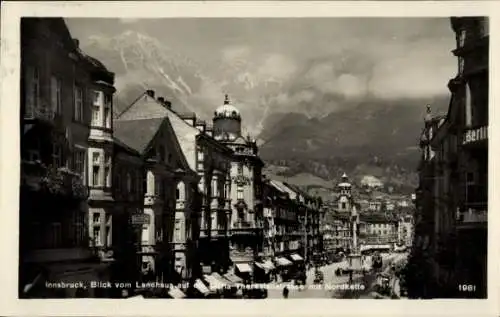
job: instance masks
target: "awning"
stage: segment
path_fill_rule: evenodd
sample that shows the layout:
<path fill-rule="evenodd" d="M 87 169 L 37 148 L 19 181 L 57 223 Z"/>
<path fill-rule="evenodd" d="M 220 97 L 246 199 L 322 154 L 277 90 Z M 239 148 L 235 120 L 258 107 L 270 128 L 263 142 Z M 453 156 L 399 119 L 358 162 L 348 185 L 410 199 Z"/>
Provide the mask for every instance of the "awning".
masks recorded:
<path fill-rule="evenodd" d="M 215 277 L 212 275 L 204 275 L 204 279 L 209 283 L 209 289 L 212 291 L 216 291 L 223 288 L 226 284 L 219 280 Z"/>
<path fill-rule="evenodd" d="M 266 267 L 270 270 L 274 270 L 275 268 L 274 264 L 271 262 L 273 261 L 267 260 L 265 261 L 263 262 L 265 263 L 263 263 L 265 267 Z"/>
<path fill-rule="evenodd" d="M 169 295 L 175 299 L 181 299 L 186 297 L 186 295 L 178 288 L 173 288 L 168 291 L 168 295 Z"/>
<path fill-rule="evenodd" d="M 231 283 L 232 282 L 219 274 L 219 273 L 215 272 L 211 274 L 213 276 L 223 284 L 226 286 L 227 285 L 233 284 Z"/>
<path fill-rule="evenodd" d="M 243 279 L 242 279 L 234 274 L 232 273 L 228 273 L 224 274 L 224 277 L 233 283 L 238 284 L 243 283 Z"/>
<path fill-rule="evenodd" d="M 293 259 L 291 260 L 298 261 L 303 261 L 304 259 L 299 255 L 295 253 L 293 254 L 292 254 L 289 256 Z"/>
<path fill-rule="evenodd" d="M 200 292 L 205 295 L 209 293 L 210 293 L 210 291 L 200 279 L 197 279 L 194 285 L 194 288 L 198 290 Z"/>
<path fill-rule="evenodd" d="M 249 264 L 245 263 L 239 263 L 237 264 L 236 265 L 237 269 L 242 273 L 248 273 L 252 272 L 252 269 Z"/>
<path fill-rule="evenodd" d="M 278 257 L 277 259 L 276 257 L 276 261 L 279 266 L 287 266 L 292 265 L 292 262 L 287 259 L 282 257 Z"/>

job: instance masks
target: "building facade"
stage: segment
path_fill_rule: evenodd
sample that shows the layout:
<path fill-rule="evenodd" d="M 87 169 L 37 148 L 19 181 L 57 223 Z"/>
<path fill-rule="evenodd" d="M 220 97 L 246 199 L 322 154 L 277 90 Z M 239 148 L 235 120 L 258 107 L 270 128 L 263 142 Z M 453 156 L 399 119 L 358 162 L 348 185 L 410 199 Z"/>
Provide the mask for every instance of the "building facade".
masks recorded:
<path fill-rule="evenodd" d="M 21 171 L 20 206 L 20 297 L 41 296 L 61 297 L 100 296 L 96 290 L 84 289 L 48 290 L 41 286 L 37 288 L 35 281 L 78 281 L 109 280 L 109 264 L 103 262 L 89 245 L 90 238 L 88 230 L 89 209 L 93 208 L 93 193 L 89 196 L 90 179 L 89 158 L 93 157 L 92 131 L 93 102 L 96 90 L 111 97 L 113 93 L 114 75 L 99 62 L 81 51 L 76 40 L 72 39 L 63 18 L 22 18 L 21 25 Z M 105 179 L 99 179 L 102 185 Z M 68 261 L 73 264 L 65 265 Z"/>
<path fill-rule="evenodd" d="M 140 228 L 139 254 L 141 261 L 143 280 L 160 280 L 176 283 L 187 281 L 200 274 L 198 242 L 200 234 L 201 211 L 203 195 L 199 188 L 201 177 L 196 169 L 196 155 L 197 135 L 201 132 L 194 123 L 184 119 L 171 109 L 171 104 L 163 98 L 156 98 L 153 90 L 147 90 L 114 119 L 116 139 L 140 153 L 144 168 L 140 182 L 144 184 L 143 193 L 144 211 L 130 216 L 137 220 L 131 222 Z M 127 176 L 126 184 L 134 184 L 133 178 Z"/>
<path fill-rule="evenodd" d="M 213 120 L 213 136 L 215 140 L 233 150 L 233 155 L 228 182 L 228 199 L 231 203 L 231 210 L 228 215 L 228 219 L 230 231 L 230 258 L 236 270 L 243 274 L 251 274 L 251 265 L 263 250 L 262 249 L 264 240 L 263 231 L 264 222 L 262 192 L 262 169 L 264 165 L 258 154 L 257 141 L 242 135 L 242 120 L 240 112 L 231 102 L 227 94 L 223 104 L 215 110 Z"/>
<path fill-rule="evenodd" d="M 414 246 L 421 246 L 415 249 L 419 256 L 414 255 L 414 266 L 425 267 L 425 283 L 419 286 L 417 281 L 410 291 L 414 297 L 463 297 L 486 298 L 486 276 L 488 152 L 488 90 L 489 32 L 488 18 L 472 17 L 453 17 L 451 21 L 452 28 L 456 35 L 456 48 L 453 52 L 459 62 L 457 76 L 449 81 L 448 86 L 451 92 L 451 99 L 446 117 L 438 118 L 427 116 L 422 145 L 424 156 L 420 173 L 421 184 L 416 197 L 417 213 Z M 454 286 L 461 284 L 475 285 L 474 292 L 461 292 Z M 422 252 L 425 246 L 426 252 Z"/>

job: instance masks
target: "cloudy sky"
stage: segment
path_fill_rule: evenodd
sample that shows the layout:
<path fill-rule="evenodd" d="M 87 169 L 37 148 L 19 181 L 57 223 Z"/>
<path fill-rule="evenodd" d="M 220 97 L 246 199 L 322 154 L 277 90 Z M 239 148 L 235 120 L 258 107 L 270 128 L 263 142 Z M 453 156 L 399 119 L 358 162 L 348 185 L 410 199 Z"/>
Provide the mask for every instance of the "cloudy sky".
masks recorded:
<path fill-rule="evenodd" d="M 315 63 L 308 71 L 312 83 L 322 89 L 330 89 L 328 81 L 335 77 L 335 85 L 347 95 L 356 94 L 364 87 L 377 95 L 400 97 L 418 97 L 446 93 L 446 81 L 456 73 L 456 62 L 451 53 L 454 45 L 454 37 L 448 18 L 285 18 L 281 19 L 253 18 L 213 19 L 172 18 L 168 19 L 67 19 L 68 25 L 72 34 L 84 41 L 92 35 L 117 36 L 128 30 L 136 31 L 158 39 L 161 43 L 208 65 L 213 61 L 224 60 L 229 63 L 242 61 L 253 64 L 261 75 L 279 78 L 289 76 L 309 65 L 313 61 L 324 59 L 336 62 L 323 65 Z"/>

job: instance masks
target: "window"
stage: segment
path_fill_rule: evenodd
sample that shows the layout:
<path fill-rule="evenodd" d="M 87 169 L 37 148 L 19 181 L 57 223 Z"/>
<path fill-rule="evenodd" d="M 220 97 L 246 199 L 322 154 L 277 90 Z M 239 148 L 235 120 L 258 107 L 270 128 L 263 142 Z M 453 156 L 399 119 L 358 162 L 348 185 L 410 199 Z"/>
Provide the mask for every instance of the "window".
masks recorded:
<path fill-rule="evenodd" d="M 472 108 L 471 91 L 469 83 L 467 81 L 466 85 L 465 90 L 466 88 L 465 95 L 465 122 L 466 126 L 470 126 L 472 123 Z"/>
<path fill-rule="evenodd" d="M 238 185 L 237 190 L 237 199 L 243 199 L 244 197 L 244 190 L 242 186 Z"/>
<path fill-rule="evenodd" d="M 105 153 L 105 183 L 106 187 L 111 187 L 111 156 L 109 153 Z"/>
<path fill-rule="evenodd" d="M 85 178 L 85 157 L 86 153 L 85 150 L 79 149 L 75 149 L 74 156 L 74 169 L 81 177 Z"/>
<path fill-rule="evenodd" d="M 51 76 L 51 104 L 53 112 L 56 113 L 60 114 L 62 111 L 62 97 L 61 93 L 62 87 L 61 80 L 55 76 Z"/>
<path fill-rule="evenodd" d="M 217 178 L 215 175 L 212 179 L 211 189 L 212 191 L 212 197 L 218 197 L 218 187 L 217 189 L 218 183 Z"/>
<path fill-rule="evenodd" d="M 74 91 L 74 120 L 80 122 L 84 121 L 83 120 L 83 90 L 80 86 L 75 86 Z"/>
<path fill-rule="evenodd" d="M 55 223 L 51 223 L 51 227 L 49 239 L 50 242 L 50 246 L 54 248 L 61 246 L 62 240 L 61 223 L 57 223 L 59 222 Z"/>
<path fill-rule="evenodd" d="M 101 214 L 99 212 L 95 212 L 94 214 L 93 212 L 93 224 L 99 224 L 100 222 L 101 217 L 100 219 Z"/>
<path fill-rule="evenodd" d="M 95 186 L 99 186 L 100 184 L 100 155 L 98 152 L 94 152 L 92 158 L 93 156 L 92 162 L 93 166 L 92 167 L 92 185 Z"/>
<path fill-rule="evenodd" d="M 53 146 L 52 158 L 52 162 L 54 167 L 61 167 L 62 165 L 62 149 L 60 145 L 56 143 L 54 143 Z"/>
<path fill-rule="evenodd" d="M 98 106 L 92 106 L 92 126 L 100 126 L 100 107 Z"/>
<path fill-rule="evenodd" d="M 93 105 L 96 106 L 100 106 L 101 104 L 101 92 L 99 91 L 93 91 Z"/>
<path fill-rule="evenodd" d="M 107 94 L 105 96 L 104 108 L 104 126 L 107 128 L 111 128 L 111 119 L 112 101 L 112 96 Z"/>
<path fill-rule="evenodd" d="M 106 246 L 112 246 L 112 241 L 111 226 L 107 225 L 109 226 L 104 227 L 106 228 L 105 239 Z"/>
<path fill-rule="evenodd" d="M 176 200 L 179 200 L 180 196 L 180 192 L 178 188 L 176 190 Z"/>
<path fill-rule="evenodd" d="M 346 209 L 346 204 L 347 203 L 343 202 L 341 204 L 341 209 Z"/>
<path fill-rule="evenodd" d="M 112 218 L 111 214 L 106 213 L 108 214 L 105 215 L 106 223 L 107 225 L 111 225 L 112 219 Z"/>
<path fill-rule="evenodd" d="M 458 57 L 458 62 L 459 74 L 462 74 L 464 70 L 465 63 L 465 59 L 462 57 Z"/>
<path fill-rule="evenodd" d="M 459 34 L 458 43 L 459 47 L 463 47 L 465 44 L 467 33 L 468 32 L 464 29 L 462 29 Z"/>
<path fill-rule="evenodd" d="M 102 246 L 101 231 L 99 226 L 95 226 L 94 228 L 93 226 L 93 235 L 92 237 L 94 241 L 94 246 Z"/>
<path fill-rule="evenodd" d="M 130 174 L 130 173 L 127 172 L 126 176 L 127 184 L 127 191 L 130 192 L 132 188 L 132 178 Z"/>
<path fill-rule="evenodd" d="M 40 82 L 39 71 L 37 67 L 28 67 L 26 73 L 26 113 L 26 117 L 33 117 L 35 110 L 39 107 L 40 103 Z"/>
<path fill-rule="evenodd" d="M 176 219 L 175 222 L 175 240 L 177 241 L 181 241 L 182 239 L 182 224 L 180 220 L 181 219 Z"/>

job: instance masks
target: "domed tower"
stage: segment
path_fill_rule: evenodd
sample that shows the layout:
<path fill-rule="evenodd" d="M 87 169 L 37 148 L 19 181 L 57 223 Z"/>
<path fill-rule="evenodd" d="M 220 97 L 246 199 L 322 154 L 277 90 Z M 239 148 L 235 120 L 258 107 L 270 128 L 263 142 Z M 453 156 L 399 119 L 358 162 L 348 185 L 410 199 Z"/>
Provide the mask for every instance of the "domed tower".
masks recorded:
<path fill-rule="evenodd" d="M 216 140 L 228 141 L 232 141 L 241 136 L 241 117 L 240 113 L 237 108 L 233 106 L 230 100 L 228 95 L 226 93 L 225 97 L 224 104 L 215 110 L 213 121 L 213 135 Z"/>
<path fill-rule="evenodd" d="M 342 176 L 342 180 L 337 186 L 339 189 L 340 195 L 338 201 L 338 210 L 342 212 L 352 211 L 351 210 L 351 194 L 352 186 L 345 172 Z"/>

